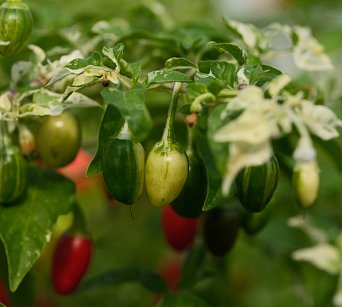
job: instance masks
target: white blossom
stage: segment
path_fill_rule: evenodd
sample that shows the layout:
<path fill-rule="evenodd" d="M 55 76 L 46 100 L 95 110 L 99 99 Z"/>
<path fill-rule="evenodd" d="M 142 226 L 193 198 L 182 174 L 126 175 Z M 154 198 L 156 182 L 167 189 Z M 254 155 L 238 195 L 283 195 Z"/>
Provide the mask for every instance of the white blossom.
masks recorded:
<path fill-rule="evenodd" d="M 293 31 L 297 37 L 297 42 L 293 48 L 293 54 L 295 63 L 297 67 L 304 70 L 313 71 L 322 71 L 334 69 L 332 63 L 328 55 L 324 51 L 323 46 L 313 37 L 310 29 L 306 27 L 294 26 Z"/>

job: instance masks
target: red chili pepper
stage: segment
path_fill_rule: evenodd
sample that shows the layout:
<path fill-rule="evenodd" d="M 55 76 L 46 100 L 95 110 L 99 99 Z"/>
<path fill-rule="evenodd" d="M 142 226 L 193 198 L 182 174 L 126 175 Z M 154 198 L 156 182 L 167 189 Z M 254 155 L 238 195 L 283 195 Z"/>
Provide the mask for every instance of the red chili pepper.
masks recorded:
<path fill-rule="evenodd" d="M 180 216 L 174 211 L 170 205 L 168 205 L 163 208 L 162 215 L 162 226 L 165 238 L 172 248 L 178 251 L 182 251 L 188 248 L 193 244 L 197 231 L 198 219 L 194 219 L 184 218 Z"/>
<path fill-rule="evenodd" d="M 5 284 L 1 279 L 0 281 L 0 303 L 2 303 L 9 307 L 11 306 L 10 302 L 10 298 L 8 290 Z"/>
<path fill-rule="evenodd" d="M 61 236 L 58 241 L 56 246 L 52 263 L 52 278 L 53 286 L 57 293 L 62 294 L 68 294 L 74 292 L 85 274 L 90 262 L 92 254 L 92 241 L 84 235 L 72 235 L 66 233 Z"/>

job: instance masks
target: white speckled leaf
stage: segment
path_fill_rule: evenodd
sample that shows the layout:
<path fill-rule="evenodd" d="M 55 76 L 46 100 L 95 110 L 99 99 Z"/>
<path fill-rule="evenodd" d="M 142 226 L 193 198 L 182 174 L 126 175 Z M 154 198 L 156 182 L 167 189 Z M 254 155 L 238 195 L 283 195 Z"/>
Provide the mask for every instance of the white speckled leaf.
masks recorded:
<path fill-rule="evenodd" d="M 40 255 L 45 246 L 49 242 L 53 227 L 59 215 L 65 214 L 71 210 L 74 199 L 75 189 L 74 184 L 69 180 L 57 174 L 40 169 L 36 169 L 31 168 L 29 172 L 29 186 L 25 196 L 22 200 L 7 206 L 0 206 L 0 238 L 4 245 L 6 252 L 9 270 L 9 281 L 11 291 L 15 291 L 27 273 L 31 268 Z"/>

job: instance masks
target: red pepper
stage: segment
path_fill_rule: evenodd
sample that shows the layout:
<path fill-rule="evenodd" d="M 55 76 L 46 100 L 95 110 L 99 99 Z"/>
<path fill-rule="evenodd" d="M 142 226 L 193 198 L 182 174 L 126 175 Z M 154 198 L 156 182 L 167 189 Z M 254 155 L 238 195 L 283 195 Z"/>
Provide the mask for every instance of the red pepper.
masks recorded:
<path fill-rule="evenodd" d="M 170 205 L 168 205 L 163 208 L 162 215 L 162 226 L 165 238 L 171 247 L 178 251 L 182 251 L 188 248 L 193 244 L 197 231 L 198 219 L 196 218 L 194 219 L 184 218 L 180 216 L 174 211 Z"/>
<path fill-rule="evenodd" d="M 52 263 L 52 278 L 53 286 L 57 293 L 62 294 L 69 294 L 75 291 L 75 290 L 81 281 L 86 272 L 90 262 L 92 254 L 92 242 L 86 235 L 74 235 L 66 233 L 61 236 L 58 241 L 56 246 Z"/>
<path fill-rule="evenodd" d="M 1 279 L 0 281 L 0 303 L 2 303 L 9 307 L 11 306 L 10 302 L 10 298 L 8 290 L 5 284 Z"/>

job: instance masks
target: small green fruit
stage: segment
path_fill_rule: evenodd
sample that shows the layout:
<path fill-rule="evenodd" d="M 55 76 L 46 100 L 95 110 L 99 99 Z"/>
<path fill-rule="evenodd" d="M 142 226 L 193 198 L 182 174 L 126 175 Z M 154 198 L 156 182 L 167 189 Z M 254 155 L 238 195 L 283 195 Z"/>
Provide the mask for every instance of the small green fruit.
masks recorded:
<path fill-rule="evenodd" d="M 165 146 L 163 142 L 158 142 L 151 151 L 148 156 L 146 164 L 145 178 L 147 194 L 151 204 L 156 207 L 161 207 L 172 202 L 180 193 L 185 183 L 188 173 L 188 161 L 187 156 L 183 148 L 179 144 L 170 142 L 170 144 Z"/>
<path fill-rule="evenodd" d="M 0 40 L 3 42 L 0 46 L 0 54 L 4 56 L 11 56 L 16 54 L 20 52 L 25 45 L 31 32 L 32 28 L 32 16 L 29 8 L 24 2 L 20 1 L 15 1 L 13 0 L 4 2 L 0 7 Z"/>

